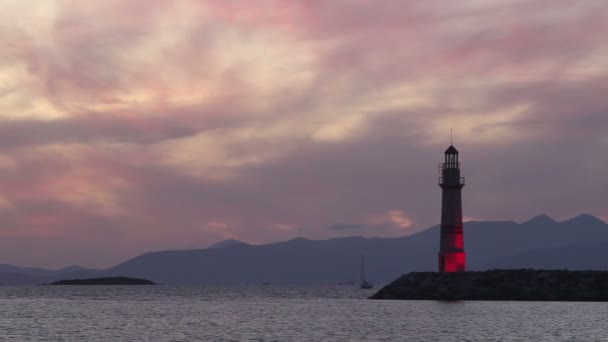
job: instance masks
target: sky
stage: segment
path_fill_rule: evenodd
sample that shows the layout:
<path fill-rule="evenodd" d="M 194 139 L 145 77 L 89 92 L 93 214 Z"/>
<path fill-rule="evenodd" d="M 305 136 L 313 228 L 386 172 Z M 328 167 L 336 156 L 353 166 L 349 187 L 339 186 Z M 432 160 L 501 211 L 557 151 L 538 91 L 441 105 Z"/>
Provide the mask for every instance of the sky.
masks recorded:
<path fill-rule="evenodd" d="M 450 141 L 451 128 L 467 184 L 463 191 L 465 220 L 524 220 L 545 213 L 560 221 L 584 212 L 608 220 L 608 1 L 516 0 L 409 1 L 403 0 L 258 1 L 142 0 L 0 0 L 0 263 L 54 268 L 74 264 L 105 268 L 150 250 L 202 248 L 230 237 L 258 245 L 300 237 L 319 239 L 343 236 L 404 236 L 439 223 L 441 191 L 437 184 L 437 168 Z"/>

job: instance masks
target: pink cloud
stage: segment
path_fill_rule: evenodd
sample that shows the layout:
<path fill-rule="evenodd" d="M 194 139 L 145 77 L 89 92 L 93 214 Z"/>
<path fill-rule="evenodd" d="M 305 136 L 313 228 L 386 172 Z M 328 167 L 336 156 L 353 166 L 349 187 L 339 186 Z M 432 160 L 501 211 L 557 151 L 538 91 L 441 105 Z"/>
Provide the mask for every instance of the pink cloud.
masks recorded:
<path fill-rule="evenodd" d="M 338 233 L 327 228 L 338 222 L 353 225 L 368 224 L 361 234 L 392 236 L 420 230 L 438 222 L 439 201 L 434 168 L 447 141 L 447 129 L 455 127 L 466 175 L 472 180 L 465 189 L 465 216 L 522 219 L 544 212 L 556 217 L 585 212 L 604 214 L 606 183 L 600 171 L 606 163 L 602 137 L 606 129 L 606 37 L 608 9 L 605 3 L 557 1 L 464 3 L 437 1 L 234 2 L 230 1 L 64 1 L 37 26 L 3 26 L 0 35 L 6 47 L 0 54 L 4 91 L 0 92 L 0 110 L 9 117 L 0 119 L 0 181 L 3 221 L 1 248 L 11 257 L 1 262 L 61 265 L 89 252 L 84 263 L 107 266 L 140 252 L 168 248 L 197 248 L 228 236 L 259 244 L 299 236 L 326 238 Z M 10 246 L 18 240 L 19 244 L 53 251 L 53 257 L 29 256 Z M 547 151 L 566 151 L 568 159 Z M 22 12 L 25 22 L 35 19 Z M 513 116 L 503 114 L 519 107 Z M 45 248 L 43 236 L 52 239 Z M 368 218 L 382 218 L 373 225 Z"/>

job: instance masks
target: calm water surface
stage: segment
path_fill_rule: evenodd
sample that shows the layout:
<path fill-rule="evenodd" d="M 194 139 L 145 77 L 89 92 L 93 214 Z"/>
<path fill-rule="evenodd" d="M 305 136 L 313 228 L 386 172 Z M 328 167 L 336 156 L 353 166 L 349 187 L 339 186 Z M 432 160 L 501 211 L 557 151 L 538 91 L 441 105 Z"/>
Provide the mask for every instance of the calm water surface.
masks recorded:
<path fill-rule="evenodd" d="M 235 286 L 231 287 L 137 286 L 105 287 L 101 286 L 0 286 L 0 341 L 7 341 L 608 341 L 608 303 L 478 302 L 392 301 L 376 301 L 364 299 L 374 292 L 345 286 L 318 287 Z"/>

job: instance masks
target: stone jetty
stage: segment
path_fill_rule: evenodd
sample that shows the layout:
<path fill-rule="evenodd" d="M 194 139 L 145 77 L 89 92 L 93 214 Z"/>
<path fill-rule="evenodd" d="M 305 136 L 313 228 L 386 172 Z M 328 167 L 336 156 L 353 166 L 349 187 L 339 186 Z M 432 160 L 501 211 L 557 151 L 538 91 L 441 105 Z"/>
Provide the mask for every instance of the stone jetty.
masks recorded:
<path fill-rule="evenodd" d="M 522 269 L 518 270 L 493 270 L 477 272 L 461 272 L 447 273 L 425 272 L 414 272 L 404 275 L 378 291 L 371 299 L 430 300 L 489 300 L 512 301 L 608 301 L 608 271 L 582 271 Z"/>

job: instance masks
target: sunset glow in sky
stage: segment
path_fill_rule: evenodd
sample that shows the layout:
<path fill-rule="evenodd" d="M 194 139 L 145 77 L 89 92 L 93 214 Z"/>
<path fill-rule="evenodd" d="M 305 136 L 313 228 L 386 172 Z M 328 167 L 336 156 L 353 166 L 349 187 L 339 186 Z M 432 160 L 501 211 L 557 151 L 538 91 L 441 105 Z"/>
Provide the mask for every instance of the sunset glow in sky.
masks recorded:
<path fill-rule="evenodd" d="M 453 131 L 467 185 L 463 191 L 465 217 L 477 220 L 525 220 L 543 212 L 561 220 L 584 212 L 608 219 L 608 4 L 603 0 L 408 1 L 402 0 L 269 1 L 131 0 L 0 0 L 0 263 L 56 267 L 75 263 L 102 268 L 149 250 L 199 248 L 229 237 L 257 244 L 302 237 L 315 239 L 352 235 L 375 236 L 403 236 L 439 223 L 440 201 L 436 170 Z"/>

